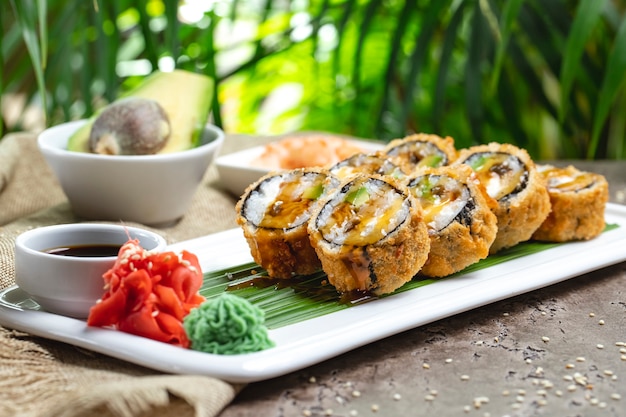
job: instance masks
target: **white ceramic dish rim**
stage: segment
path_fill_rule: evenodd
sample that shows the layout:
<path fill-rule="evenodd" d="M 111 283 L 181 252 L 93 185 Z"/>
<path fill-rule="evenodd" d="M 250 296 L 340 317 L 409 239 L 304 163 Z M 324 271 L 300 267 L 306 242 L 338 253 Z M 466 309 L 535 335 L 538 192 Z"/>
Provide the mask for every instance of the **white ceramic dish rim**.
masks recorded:
<path fill-rule="evenodd" d="M 265 150 L 265 145 L 250 148 L 240 151 L 219 156 L 215 159 L 215 165 L 218 171 L 221 185 L 235 195 L 241 195 L 249 184 L 253 183 L 263 176 L 271 172 L 280 170 L 252 165 L 252 161 L 261 155 Z M 386 145 L 382 142 L 353 139 L 344 139 L 348 142 L 361 147 L 367 151 L 376 151 L 381 149 Z"/>
<path fill-rule="evenodd" d="M 212 124 L 208 123 L 204 125 L 204 131 L 200 134 L 205 135 L 207 131 L 216 136 L 208 142 L 189 149 L 168 153 L 161 154 L 141 155 L 103 155 L 92 153 L 71 151 L 66 148 L 69 141 L 69 137 L 55 137 L 54 133 L 62 129 L 69 129 L 76 130 L 88 122 L 87 118 L 75 121 L 57 125 L 49 128 L 40 133 L 37 140 L 39 148 L 50 153 L 89 160 L 107 160 L 125 163 L 132 163 L 152 161 L 184 159 L 197 154 L 202 154 L 213 148 L 220 147 L 224 139 L 225 135 L 222 129 Z"/>
<path fill-rule="evenodd" d="M 87 327 L 83 321 L 34 310 L 31 301 L 16 286 L 0 291 L 0 324 L 36 335 L 68 343 L 161 371 L 170 373 L 207 375 L 233 382 L 254 382 L 279 376 L 307 367 L 374 341 L 478 307 L 566 280 L 626 260 L 626 253 L 623 249 L 626 239 L 626 205 L 607 204 L 606 221 L 620 226 L 590 241 L 563 244 L 550 249 L 477 271 L 319 317 L 270 331 L 270 336 L 276 343 L 276 347 L 261 352 L 230 356 L 213 355 L 180 348 L 112 330 Z M 203 270 L 217 270 L 251 261 L 249 251 L 239 228 L 171 245 L 172 250 L 186 249 L 198 254 Z"/>
<path fill-rule="evenodd" d="M 15 281 L 31 297 L 51 312 L 81 318 L 87 317 L 90 308 L 102 295 L 103 282 L 101 275 L 114 264 L 118 256 L 62 256 L 46 252 L 50 249 L 75 245 L 87 245 L 112 244 L 120 246 L 130 239 L 138 239 L 144 248 L 153 251 L 162 251 L 167 245 L 165 238 L 155 231 L 123 224 L 103 223 L 86 223 L 61 224 L 37 227 L 24 232 L 15 239 Z"/>
<path fill-rule="evenodd" d="M 34 249 L 27 245 L 28 241 L 33 239 L 38 234 L 44 233 L 49 235 L 70 233 L 77 232 L 87 233 L 90 231 L 110 231 L 115 232 L 127 230 L 129 234 L 129 238 L 133 239 L 133 234 L 142 234 L 148 236 L 155 241 L 156 245 L 152 250 L 161 250 L 165 248 L 167 244 L 165 238 L 155 232 L 133 226 L 127 226 L 122 224 L 96 223 L 68 223 L 41 227 L 29 230 L 21 234 L 17 237 L 15 242 L 16 246 L 21 246 L 22 250 L 29 254 L 51 259 L 56 259 L 58 255 L 47 253 L 37 249 Z M 78 263 L 85 263 L 90 262 L 94 259 L 101 260 L 115 260 L 117 256 L 94 257 L 75 257 L 71 259 Z M 74 244 L 79 245 L 94 243 L 99 242 L 88 242 L 74 242 Z"/>
<path fill-rule="evenodd" d="M 217 166 L 222 166 L 240 169 L 259 173 L 261 175 L 268 173 L 275 169 L 252 165 L 251 162 L 265 151 L 265 145 L 261 145 L 250 148 L 222 155 L 217 157 L 215 162 Z M 349 143 L 363 147 L 364 150 L 369 151 L 374 151 L 382 149 L 385 144 L 381 142 L 355 139 L 344 139 Z"/>

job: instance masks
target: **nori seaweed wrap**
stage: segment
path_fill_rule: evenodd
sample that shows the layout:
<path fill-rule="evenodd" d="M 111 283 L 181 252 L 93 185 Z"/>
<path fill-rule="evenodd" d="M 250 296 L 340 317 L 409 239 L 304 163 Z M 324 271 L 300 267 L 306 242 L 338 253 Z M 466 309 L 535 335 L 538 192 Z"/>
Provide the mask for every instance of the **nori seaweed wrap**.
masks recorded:
<path fill-rule="evenodd" d="M 318 271 L 321 266 L 316 254 L 309 241 L 307 226 L 316 201 L 339 183 L 338 179 L 322 168 L 306 168 L 270 173 L 249 186 L 236 205 L 237 223 L 241 226 L 255 262 L 267 270 L 270 277 L 287 279 L 295 275 L 306 275 Z"/>
<path fill-rule="evenodd" d="M 606 204 L 609 198 L 608 182 L 602 175 L 594 173 L 581 171 L 572 166 L 561 168 L 545 165 L 538 165 L 538 171 L 544 179 L 550 197 L 551 211 L 547 218 L 533 235 L 533 239 L 542 241 L 561 242 L 576 240 L 589 240 L 600 234 L 605 229 L 605 220 L 604 215 Z"/>
<path fill-rule="evenodd" d="M 550 213 L 550 200 L 543 179 L 537 171 L 536 167 L 526 150 L 522 149 L 510 144 L 491 143 L 486 145 L 480 145 L 461 150 L 455 164 L 467 164 L 476 172 L 478 178 L 486 190 L 488 195 L 496 200 L 498 204 L 494 211 L 498 221 L 498 230 L 495 240 L 491 246 L 490 253 L 495 253 L 502 249 L 511 247 L 521 242 L 529 240 Z"/>
<path fill-rule="evenodd" d="M 369 174 L 388 175 L 395 178 L 403 177 L 405 176 L 401 168 L 394 163 L 382 153 L 377 152 L 375 153 L 359 153 L 345 159 L 330 167 L 329 169 L 332 174 L 342 179 L 358 174 Z"/>
<path fill-rule="evenodd" d="M 450 167 L 424 168 L 407 181 L 408 190 L 415 196 L 422 207 L 431 242 L 429 257 L 419 274 L 432 277 L 442 277 L 455 273 L 476 262 L 487 257 L 497 232 L 497 220 L 491 209 L 493 201 L 477 182 L 475 174 L 470 167 L 463 165 Z"/>
<path fill-rule="evenodd" d="M 391 141 L 385 148 L 383 152 L 392 162 L 399 166 L 407 175 L 422 167 L 437 167 L 451 164 L 456 159 L 457 153 L 452 136 L 443 138 L 437 135 L 431 134 L 420 133 Z"/>
<path fill-rule="evenodd" d="M 414 277 L 427 260 L 430 244 L 427 229 L 420 206 L 405 188 L 389 177 L 370 175 L 357 175 L 349 178 L 320 202 L 312 216 L 308 227 L 311 243 L 317 253 L 330 283 L 340 292 L 363 291 L 378 295 L 392 292 Z"/>

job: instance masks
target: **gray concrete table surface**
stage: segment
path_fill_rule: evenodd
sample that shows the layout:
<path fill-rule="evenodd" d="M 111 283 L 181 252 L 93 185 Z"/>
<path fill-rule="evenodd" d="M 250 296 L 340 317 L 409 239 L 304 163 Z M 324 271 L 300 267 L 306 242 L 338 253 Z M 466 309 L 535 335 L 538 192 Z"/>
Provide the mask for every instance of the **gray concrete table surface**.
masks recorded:
<path fill-rule="evenodd" d="M 222 413 L 220 417 L 341 416 L 478 416 L 485 417 L 508 416 L 626 416 L 626 263 L 621 263 L 553 285 L 460 314 L 387 338 L 302 370 L 277 378 L 248 385 Z M 610 182 L 610 202 L 625 204 L 626 200 L 626 161 L 558 161 L 556 165 L 572 164 L 580 169 L 604 174 Z"/>

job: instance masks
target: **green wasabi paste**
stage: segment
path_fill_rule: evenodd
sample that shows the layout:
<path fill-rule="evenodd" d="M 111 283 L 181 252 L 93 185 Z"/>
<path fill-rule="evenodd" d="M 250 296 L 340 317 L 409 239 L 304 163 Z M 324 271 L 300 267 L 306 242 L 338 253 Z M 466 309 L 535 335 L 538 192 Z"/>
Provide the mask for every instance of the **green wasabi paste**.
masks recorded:
<path fill-rule="evenodd" d="M 269 339 L 266 326 L 264 324 L 265 317 L 263 311 L 243 298 L 232 294 L 224 293 L 217 297 L 206 301 L 198 307 L 191 310 L 189 314 L 184 318 L 183 324 L 190 342 L 191 349 L 213 354 L 232 355 L 260 351 L 274 346 L 274 342 Z"/>

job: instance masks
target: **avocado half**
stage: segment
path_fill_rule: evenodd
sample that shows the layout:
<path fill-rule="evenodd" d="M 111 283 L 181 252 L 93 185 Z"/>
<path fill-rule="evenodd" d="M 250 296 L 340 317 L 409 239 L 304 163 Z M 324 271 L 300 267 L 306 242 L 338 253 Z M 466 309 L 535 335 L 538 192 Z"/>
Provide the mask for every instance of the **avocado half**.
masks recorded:
<path fill-rule="evenodd" d="M 146 98 L 156 100 L 165 111 L 169 119 L 172 131 L 167 143 L 158 153 L 168 153 L 180 151 L 192 148 L 199 144 L 203 129 L 207 121 L 211 108 L 214 86 L 214 80 L 206 75 L 180 70 L 175 70 L 171 72 L 156 72 L 147 77 L 136 87 L 119 98 L 135 97 Z M 100 112 L 96 112 L 88 121 L 69 138 L 67 149 L 72 151 L 83 152 L 90 152 L 88 143 L 92 125 Z"/>

